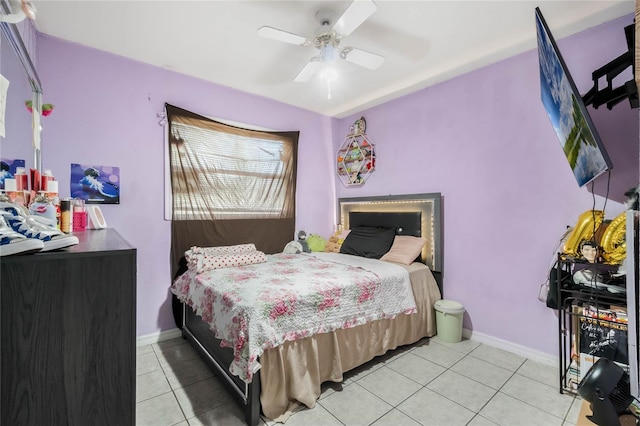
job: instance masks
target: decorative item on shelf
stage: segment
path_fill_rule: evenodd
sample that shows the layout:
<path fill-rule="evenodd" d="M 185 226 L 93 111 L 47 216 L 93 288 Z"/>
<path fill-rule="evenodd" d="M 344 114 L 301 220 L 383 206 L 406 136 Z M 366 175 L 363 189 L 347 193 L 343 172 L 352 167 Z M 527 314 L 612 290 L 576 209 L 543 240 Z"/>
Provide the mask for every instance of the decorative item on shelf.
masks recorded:
<path fill-rule="evenodd" d="M 107 227 L 106 221 L 99 206 L 95 205 L 90 205 L 85 207 L 88 214 L 87 226 L 86 224 L 87 229 L 102 229 Z"/>
<path fill-rule="evenodd" d="M 600 254 L 601 250 L 595 241 L 591 240 L 585 240 L 580 243 L 579 253 L 590 263 L 595 263 L 600 262 L 601 258 Z"/>
<path fill-rule="evenodd" d="M 600 245 L 602 249 L 602 256 L 607 264 L 620 264 L 626 257 L 626 212 L 622 212 L 609 223 L 601 238 Z"/>
<path fill-rule="evenodd" d="M 54 105 L 50 103 L 46 104 L 43 104 L 41 108 L 41 112 L 42 116 L 46 117 L 52 113 L 54 108 Z M 28 111 L 31 113 L 33 112 L 33 101 L 29 100 L 27 100 L 26 102 L 25 100 L 25 105 Z"/>
<path fill-rule="evenodd" d="M 366 121 L 364 117 L 360 117 L 360 119 L 356 120 L 350 129 L 351 131 L 351 135 L 364 135 L 366 132 Z"/>
<path fill-rule="evenodd" d="M 337 166 L 337 173 L 341 181 L 347 186 L 364 184 L 370 175 L 375 169 L 375 153 L 374 146 L 368 139 L 365 133 L 366 127 L 366 122 L 363 116 L 350 127 L 350 134 L 346 137 L 338 151 L 336 156 Z"/>
<path fill-rule="evenodd" d="M 587 241 L 593 239 L 604 218 L 604 212 L 599 210 L 587 210 L 580 215 L 576 224 L 569 236 L 563 248 L 563 254 L 576 257 L 580 255 L 579 250 L 580 245 L 583 241 Z"/>

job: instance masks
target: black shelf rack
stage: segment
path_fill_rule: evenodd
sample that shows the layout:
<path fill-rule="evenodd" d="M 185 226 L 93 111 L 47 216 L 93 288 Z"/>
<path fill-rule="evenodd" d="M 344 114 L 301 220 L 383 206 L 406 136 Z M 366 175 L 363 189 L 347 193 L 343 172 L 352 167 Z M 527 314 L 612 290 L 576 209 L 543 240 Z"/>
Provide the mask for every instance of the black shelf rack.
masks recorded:
<path fill-rule="evenodd" d="M 580 364 L 581 331 L 585 332 L 584 327 L 591 327 L 599 329 L 627 330 L 627 324 L 616 318 L 603 316 L 604 312 L 609 313 L 611 307 L 626 308 L 627 299 L 624 279 L 613 277 L 618 270 L 618 265 L 611 265 L 600 263 L 589 263 L 583 259 L 570 257 L 559 252 L 558 257 L 556 280 L 558 303 L 559 374 L 559 393 L 567 393 L 576 394 L 582 369 L 591 367 Z M 595 281 L 581 285 L 574 282 L 573 275 L 580 270 L 606 280 L 611 277 L 608 283 L 615 292 L 594 284 Z M 584 311 L 585 306 L 591 307 L 591 315 L 585 315 Z M 627 345 L 626 340 L 622 345 L 626 351 Z"/>

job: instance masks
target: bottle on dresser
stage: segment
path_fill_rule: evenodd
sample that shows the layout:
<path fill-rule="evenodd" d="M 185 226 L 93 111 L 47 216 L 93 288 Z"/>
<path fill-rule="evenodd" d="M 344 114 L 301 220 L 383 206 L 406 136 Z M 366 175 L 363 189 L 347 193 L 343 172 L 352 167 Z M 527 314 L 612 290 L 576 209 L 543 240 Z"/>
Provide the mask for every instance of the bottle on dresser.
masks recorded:
<path fill-rule="evenodd" d="M 6 178 L 4 182 L 5 187 L 4 191 L 10 202 L 23 206 L 25 206 L 25 190 L 18 190 L 18 180 L 13 178 Z"/>
<path fill-rule="evenodd" d="M 44 217 L 48 219 L 48 224 L 60 230 L 60 203 L 58 193 L 58 182 L 54 180 L 51 173 L 48 169 L 43 176 L 41 182 L 41 191 L 38 192 L 30 204 L 29 209 L 30 214 Z"/>

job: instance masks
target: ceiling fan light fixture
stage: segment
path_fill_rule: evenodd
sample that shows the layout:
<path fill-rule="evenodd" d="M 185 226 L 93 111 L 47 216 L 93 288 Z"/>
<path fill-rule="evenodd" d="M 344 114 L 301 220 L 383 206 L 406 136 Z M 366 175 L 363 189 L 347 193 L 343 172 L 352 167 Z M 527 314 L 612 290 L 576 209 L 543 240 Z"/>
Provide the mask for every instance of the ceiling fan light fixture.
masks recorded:
<path fill-rule="evenodd" d="M 322 62 L 329 63 L 334 62 L 337 56 L 336 54 L 337 52 L 336 46 L 332 44 L 325 44 L 320 47 L 320 57 Z"/>

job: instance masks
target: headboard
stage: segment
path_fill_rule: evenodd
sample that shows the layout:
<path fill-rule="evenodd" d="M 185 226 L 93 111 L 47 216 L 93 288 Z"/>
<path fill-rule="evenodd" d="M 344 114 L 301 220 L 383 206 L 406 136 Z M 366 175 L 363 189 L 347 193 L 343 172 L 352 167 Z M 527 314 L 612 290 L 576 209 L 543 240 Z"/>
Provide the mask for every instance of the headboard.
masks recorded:
<path fill-rule="evenodd" d="M 350 229 L 356 226 L 366 226 L 396 228 L 396 235 L 404 235 L 421 236 L 427 240 L 422 252 L 421 261 L 427 265 L 434 274 L 442 293 L 442 276 L 443 262 L 441 208 L 441 193 L 424 193 L 420 194 L 397 195 L 347 198 L 339 198 L 339 222 L 344 229 Z"/>

